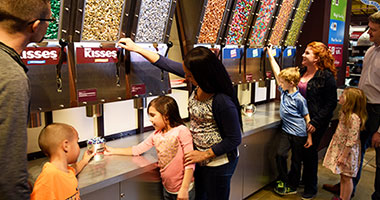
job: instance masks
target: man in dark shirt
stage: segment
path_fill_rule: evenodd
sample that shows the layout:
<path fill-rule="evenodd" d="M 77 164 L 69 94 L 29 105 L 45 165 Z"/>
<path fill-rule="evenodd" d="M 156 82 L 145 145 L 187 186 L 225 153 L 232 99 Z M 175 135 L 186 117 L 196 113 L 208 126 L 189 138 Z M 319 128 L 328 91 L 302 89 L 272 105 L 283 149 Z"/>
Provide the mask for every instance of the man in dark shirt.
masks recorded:
<path fill-rule="evenodd" d="M 30 96 L 31 91 L 29 79 L 26 74 L 27 70 L 26 66 L 21 61 L 20 54 L 29 42 L 38 42 L 42 41 L 48 27 L 51 15 L 50 0 L 1 0 L 0 3 L 0 114 L 0 168 L 2 171 L 0 174 L 0 200 L 24 200 L 30 198 L 30 189 L 27 181 L 28 177 L 27 166 L 27 124 L 29 112 Z"/>

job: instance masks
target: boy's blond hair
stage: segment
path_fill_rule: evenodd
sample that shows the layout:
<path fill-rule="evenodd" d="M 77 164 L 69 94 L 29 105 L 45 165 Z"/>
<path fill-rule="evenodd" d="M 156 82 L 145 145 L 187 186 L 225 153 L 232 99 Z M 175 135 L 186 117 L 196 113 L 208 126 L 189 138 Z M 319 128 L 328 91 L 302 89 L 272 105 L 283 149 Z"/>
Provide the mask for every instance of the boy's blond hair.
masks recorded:
<path fill-rule="evenodd" d="M 294 86 L 297 86 L 300 80 L 300 75 L 299 68 L 297 67 L 289 67 L 280 71 L 278 77 L 286 81 Z"/>
<path fill-rule="evenodd" d="M 71 126 L 66 124 L 60 123 L 52 123 L 41 130 L 38 140 L 39 146 L 43 153 L 49 157 L 56 151 L 62 141 L 66 140 L 70 141 L 74 139 L 75 134 L 75 129 Z"/>

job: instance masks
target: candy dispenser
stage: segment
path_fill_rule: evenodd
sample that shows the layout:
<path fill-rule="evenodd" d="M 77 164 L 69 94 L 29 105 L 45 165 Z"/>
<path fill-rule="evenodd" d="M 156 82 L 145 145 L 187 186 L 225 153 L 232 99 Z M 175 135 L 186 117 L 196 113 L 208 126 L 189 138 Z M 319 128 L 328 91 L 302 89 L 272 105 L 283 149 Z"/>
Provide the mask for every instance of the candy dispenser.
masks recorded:
<path fill-rule="evenodd" d="M 283 69 L 289 67 L 294 67 L 295 65 L 296 48 L 297 47 L 289 46 L 285 48 L 282 53 L 282 67 Z"/>
<path fill-rule="evenodd" d="M 163 56 L 167 56 L 169 50 L 172 45 L 172 43 L 168 41 L 174 13 L 176 5 L 176 0 L 158 0 L 154 1 L 148 0 L 137 0 L 134 10 L 134 16 L 131 31 L 131 38 L 140 46 L 144 48 L 158 53 Z M 144 58 L 138 54 L 130 52 L 130 68 L 128 73 L 129 75 L 131 94 L 133 98 L 162 95 L 170 92 L 169 76 L 167 72 L 160 70 Z"/>
<path fill-rule="evenodd" d="M 260 7 L 258 13 L 256 13 L 255 21 L 249 38 L 249 46 L 252 47 L 263 47 L 266 43 L 266 39 L 268 35 L 268 31 L 271 26 L 273 16 L 277 8 L 277 0 L 261 0 L 260 5 Z"/>
<path fill-rule="evenodd" d="M 70 107 L 70 92 L 69 81 L 70 77 L 68 61 L 67 48 L 68 41 L 71 33 L 72 21 L 70 21 L 70 17 L 72 14 L 72 0 L 51 0 L 52 16 L 57 20 L 50 22 L 44 39 L 41 43 L 35 43 L 29 44 L 27 48 L 21 53 L 21 58 L 29 70 L 28 72 L 28 76 L 31 83 L 32 94 L 31 99 L 31 113 L 37 113 Z"/>
<path fill-rule="evenodd" d="M 231 8 L 232 2 L 231 0 L 204 0 L 204 6 L 202 11 L 200 25 L 197 37 L 197 43 L 202 44 L 220 44 L 223 36 L 224 29 L 226 28 L 226 24 L 228 19 L 228 14 Z"/>
<path fill-rule="evenodd" d="M 75 52 L 75 69 L 73 69 L 75 80 L 75 99 L 78 106 L 102 104 L 103 103 L 124 100 L 130 98 L 129 83 L 126 74 L 126 67 L 125 63 L 127 59 L 124 52 L 121 48 L 116 48 L 115 45 L 119 38 L 127 36 L 128 25 L 131 23 L 132 18 L 128 17 L 132 4 L 132 0 L 79 0 L 76 5 L 75 30 L 73 33 L 73 40 L 72 51 Z"/>
<path fill-rule="evenodd" d="M 126 0 L 126 2 L 123 0 L 104 0 L 100 1 L 96 0 L 79 0 L 77 6 L 77 13 L 75 26 L 75 30 L 74 41 L 78 42 L 81 41 L 108 41 L 110 42 L 117 41 L 119 38 L 121 28 L 121 24 L 122 20 L 126 20 L 123 14 L 125 11 L 129 12 L 128 7 L 130 1 Z"/>
<path fill-rule="evenodd" d="M 308 12 L 313 1 L 314 0 L 300 0 L 298 7 L 296 10 L 296 13 L 289 31 L 287 35 L 287 37 L 285 41 L 285 46 L 296 46 L 297 40 L 301 31 L 303 25 Z"/>
<path fill-rule="evenodd" d="M 270 67 L 268 68 L 266 64 L 266 54 L 263 48 L 267 42 L 267 38 L 269 34 L 269 30 L 273 23 L 273 19 L 276 12 L 279 0 L 260 0 L 256 8 L 253 18 L 251 30 L 248 36 L 248 40 L 246 42 L 247 49 L 246 50 L 246 76 L 245 74 L 246 82 L 251 83 L 252 92 L 251 90 L 251 103 L 255 103 L 266 99 L 267 75 L 266 71 L 270 71 Z"/>
<path fill-rule="evenodd" d="M 75 71 L 76 79 L 76 89 L 77 101 L 79 106 L 118 101 L 127 99 L 127 87 L 128 81 L 126 80 L 125 67 L 125 59 L 121 49 L 115 48 L 114 44 L 110 45 L 92 42 L 87 42 L 85 43 L 75 43 L 76 61 L 76 67 Z"/>
<path fill-rule="evenodd" d="M 295 9 L 295 6 L 298 2 L 295 0 L 283 0 L 279 10 L 279 14 L 277 15 L 275 24 L 271 32 L 270 38 L 269 41 L 272 45 L 279 46 L 283 43 L 284 37 L 287 30 L 286 29 L 291 21 L 292 14 Z"/>
<path fill-rule="evenodd" d="M 249 24 L 253 17 L 253 12 L 254 12 L 257 1 L 253 0 L 237 0 L 236 4 L 234 6 L 232 18 L 230 20 L 228 27 L 228 28 L 225 45 L 238 45 L 245 44 L 246 37 L 248 33 Z"/>
<path fill-rule="evenodd" d="M 244 47 L 240 46 L 246 43 L 246 36 L 248 35 L 249 23 L 252 21 L 253 17 L 252 13 L 254 12 L 256 4 L 255 0 L 237 0 L 234 5 L 233 9 L 232 16 L 229 21 L 228 26 L 227 34 L 224 40 L 225 46 L 222 50 L 222 59 L 223 63 L 227 70 L 230 76 L 233 83 L 241 83 L 246 82 L 245 72 L 243 59 L 244 53 Z"/>
<path fill-rule="evenodd" d="M 158 0 L 154 1 L 146 0 L 138 0 L 137 3 L 135 13 L 135 19 L 133 23 L 132 32 L 132 38 L 138 43 L 168 43 L 169 35 L 173 19 L 176 2 L 175 0 Z"/>

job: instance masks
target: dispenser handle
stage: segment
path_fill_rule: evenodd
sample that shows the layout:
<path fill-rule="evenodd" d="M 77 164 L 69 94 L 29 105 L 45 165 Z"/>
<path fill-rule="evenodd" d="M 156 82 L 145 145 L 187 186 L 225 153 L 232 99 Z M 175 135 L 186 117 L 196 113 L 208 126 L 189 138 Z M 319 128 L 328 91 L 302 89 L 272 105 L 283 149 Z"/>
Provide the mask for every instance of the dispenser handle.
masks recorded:
<path fill-rule="evenodd" d="M 65 51 L 64 50 L 65 48 L 68 44 L 65 39 L 61 38 L 59 41 L 60 47 L 61 45 L 61 49 L 60 51 L 58 64 L 56 66 L 56 78 L 57 88 L 57 92 L 60 93 L 62 92 L 62 86 L 63 88 L 61 73 L 62 65 L 64 61 L 67 61 L 67 55 Z"/>
<path fill-rule="evenodd" d="M 119 50 L 118 48 L 117 54 L 118 62 L 116 64 L 116 75 L 115 73 L 116 79 L 116 84 L 119 88 L 120 86 L 120 67 L 123 65 L 124 61 L 124 55 L 123 50 L 121 47 Z"/>
<path fill-rule="evenodd" d="M 243 73 L 242 72 L 242 68 L 241 70 L 242 66 L 242 62 L 243 56 L 244 51 L 241 49 L 240 50 L 240 56 L 239 63 L 239 67 L 238 71 L 239 69 L 239 74 Z"/>

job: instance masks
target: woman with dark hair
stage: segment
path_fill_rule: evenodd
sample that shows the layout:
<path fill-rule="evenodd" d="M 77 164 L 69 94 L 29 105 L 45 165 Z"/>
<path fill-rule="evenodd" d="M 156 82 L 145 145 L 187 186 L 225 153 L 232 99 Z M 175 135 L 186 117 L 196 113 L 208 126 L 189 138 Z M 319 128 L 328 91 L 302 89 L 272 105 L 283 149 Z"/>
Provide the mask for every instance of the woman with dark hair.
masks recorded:
<path fill-rule="evenodd" d="M 196 199 L 213 199 L 218 200 L 229 199 L 230 185 L 230 181 L 236 167 L 238 160 L 238 146 L 241 142 L 241 123 L 242 125 L 240 106 L 234 91 L 233 85 L 225 68 L 219 59 L 208 49 L 204 47 L 197 47 L 188 52 L 184 60 L 183 64 L 170 60 L 155 53 L 144 49 L 138 46 L 129 38 L 123 38 L 117 43 L 120 47 L 140 54 L 156 66 L 160 68 L 185 78 L 192 83 L 195 87 L 189 98 L 190 130 L 192 134 L 194 142 L 195 150 L 185 154 L 185 166 L 196 162 L 196 169 L 194 173 L 196 193 Z"/>
<path fill-rule="evenodd" d="M 312 133 L 312 140 L 313 145 L 305 150 L 303 174 L 303 180 L 305 185 L 304 192 L 301 199 L 310 199 L 314 198 L 317 192 L 318 153 L 317 149 L 324 133 L 327 129 L 337 103 L 337 90 L 335 78 L 337 71 L 334 64 L 334 58 L 327 46 L 320 42 L 312 42 L 307 45 L 307 47 L 302 57 L 302 65 L 304 66 L 300 71 L 301 75 L 301 79 L 298 85 L 300 93 L 304 96 L 307 101 L 310 117 L 311 119 L 307 126 L 307 131 Z"/>

